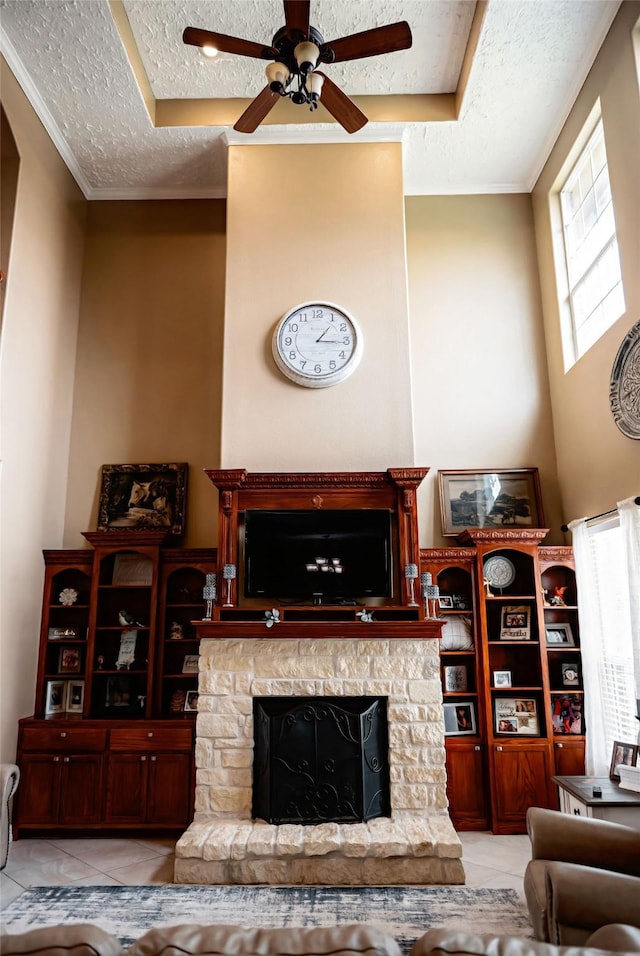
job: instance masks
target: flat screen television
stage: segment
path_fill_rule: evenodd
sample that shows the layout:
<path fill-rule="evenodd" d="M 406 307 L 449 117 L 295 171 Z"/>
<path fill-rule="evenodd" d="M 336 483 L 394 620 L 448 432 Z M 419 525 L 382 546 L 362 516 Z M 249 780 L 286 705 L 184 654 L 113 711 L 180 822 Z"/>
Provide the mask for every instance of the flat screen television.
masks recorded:
<path fill-rule="evenodd" d="M 244 515 L 244 593 L 246 598 L 269 598 L 284 601 L 314 601 L 318 603 L 338 603 L 374 598 L 391 598 L 393 592 L 392 532 L 390 511 L 382 509 L 337 510 L 245 510 Z"/>

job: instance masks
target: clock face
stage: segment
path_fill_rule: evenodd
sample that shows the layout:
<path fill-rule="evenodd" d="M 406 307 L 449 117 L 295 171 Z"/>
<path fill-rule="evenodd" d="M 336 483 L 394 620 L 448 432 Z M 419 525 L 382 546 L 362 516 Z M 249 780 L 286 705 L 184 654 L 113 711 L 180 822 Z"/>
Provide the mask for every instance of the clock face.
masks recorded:
<path fill-rule="evenodd" d="M 514 581 L 516 574 L 515 567 L 509 559 L 503 556 L 495 556 L 489 558 L 484 565 L 484 577 L 492 587 L 499 588 L 506 588 Z"/>
<path fill-rule="evenodd" d="M 356 321 L 345 309 L 327 302 L 308 302 L 294 308 L 281 319 L 274 332 L 272 346 L 274 359 L 281 372 L 296 383 L 309 387 L 326 387 L 342 381 L 354 371 L 360 361 L 363 344 L 362 335 Z"/>

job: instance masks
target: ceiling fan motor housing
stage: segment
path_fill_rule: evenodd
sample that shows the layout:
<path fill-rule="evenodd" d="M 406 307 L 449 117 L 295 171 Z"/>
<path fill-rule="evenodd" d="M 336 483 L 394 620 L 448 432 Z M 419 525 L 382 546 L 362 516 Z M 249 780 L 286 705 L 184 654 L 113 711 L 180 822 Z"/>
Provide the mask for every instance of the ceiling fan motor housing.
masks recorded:
<path fill-rule="evenodd" d="M 333 59 L 333 52 L 325 45 L 324 36 L 314 27 L 309 25 L 309 30 L 306 36 L 299 30 L 293 30 L 289 33 L 286 26 L 280 29 L 273 37 L 272 45 L 280 54 L 279 61 L 285 64 L 292 74 L 301 73 L 305 75 L 313 69 L 315 65 L 298 64 L 294 54 L 295 49 L 299 43 L 309 40 L 317 46 L 320 50 L 318 62 L 330 63 Z"/>

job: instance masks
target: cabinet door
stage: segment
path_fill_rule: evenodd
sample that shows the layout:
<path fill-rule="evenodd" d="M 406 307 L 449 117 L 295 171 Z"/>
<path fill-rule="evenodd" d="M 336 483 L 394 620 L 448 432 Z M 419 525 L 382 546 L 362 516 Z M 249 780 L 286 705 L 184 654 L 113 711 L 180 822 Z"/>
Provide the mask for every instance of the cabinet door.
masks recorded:
<path fill-rule="evenodd" d="M 488 819 L 483 752 L 480 744 L 448 740 L 447 745 L 447 794 L 449 801 L 449 812 L 456 830 L 485 830 L 488 826 Z"/>
<path fill-rule="evenodd" d="M 520 744 L 510 740 L 507 745 L 496 745 L 493 749 L 494 833 L 526 833 L 526 812 L 530 806 L 551 807 L 558 805 L 551 781 L 552 769 L 550 746 L 545 743 L 536 744 L 532 742 Z"/>
<path fill-rule="evenodd" d="M 572 740 L 555 741 L 554 748 L 555 774 L 561 776 L 582 776 L 585 772 L 585 743 L 584 739 Z"/>
<path fill-rule="evenodd" d="M 55 754 L 24 754 L 20 762 L 21 778 L 16 797 L 16 825 L 36 824 L 51 825 L 57 823 L 61 758 Z"/>
<path fill-rule="evenodd" d="M 100 822 L 102 803 L 102 756 L 93 754 L 75 754 L 61 757 L 60 793 L 58 823 L 81 826 Z"/>
<path fill-rule="evenodd" d="M 123 753 L 121 754 L 111 754 L 108 759 L 107 790 L 106 822 L 123 824 L 144 822 L 146 814 L 147 787 L 149 755 L 136 753 L 132 754 Z"/>
<path fill-rule="evenodd" d="M 149 780 L 146 822 L 161 825 L 187 825 L 191 818 L 191 754 L 153 754 L 149 759 Z"/>

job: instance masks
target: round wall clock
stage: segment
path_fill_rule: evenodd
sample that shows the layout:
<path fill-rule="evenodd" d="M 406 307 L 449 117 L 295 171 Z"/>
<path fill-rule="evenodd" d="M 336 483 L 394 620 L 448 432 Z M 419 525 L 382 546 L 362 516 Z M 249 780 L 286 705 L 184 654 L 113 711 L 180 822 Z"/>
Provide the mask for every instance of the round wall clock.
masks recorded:
<path fill-rule="evenodd" d="M 640 440 L 640 320 L 628 332 L 621 344 L 613 364 L 610 383 L 610 404 L 612 413 L 617 426 L 627 437 Z"/>
<path fill-rule="evenodd" d="M 511 585 L 515 579 L 516 573 L 514 564 L 507 558 L 501 555 L 497 555 L 489 558 L 484 564 L 483 574 L 486 581 L 493 587 L 502 589 Z"/>
<path fill-rule="evenodd" d="M 331 386 L 344 380 L 355 370 L 361 358 L 363 347 L 362 334 L 355 319 L 343 308 L 332 303 L 315 301 L 301 304 L 290 310 L 279 322 L 273 334 L 272 349 L 275 362 L 280 371 L 291 380 L 303 386 L 317 388 Z"/>

